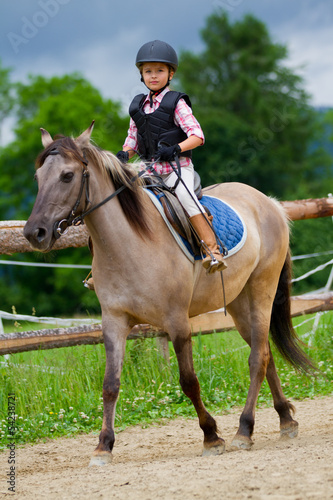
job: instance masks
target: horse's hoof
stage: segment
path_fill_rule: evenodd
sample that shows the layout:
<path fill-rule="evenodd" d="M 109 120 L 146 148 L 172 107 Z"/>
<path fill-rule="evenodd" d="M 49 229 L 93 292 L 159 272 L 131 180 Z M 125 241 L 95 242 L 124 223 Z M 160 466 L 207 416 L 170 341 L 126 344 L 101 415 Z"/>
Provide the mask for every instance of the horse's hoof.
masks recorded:
<path fill-rule="evenodd" d="M 213 456 L 222 455 L 225 451 L 225 443 L 223 439 L 219 438 L 218 442 L 211 446 L 207 447 L 204 444 L 204 450 L 203 448 L 202 456 Z"/>
<path fill-rule="evenodd" d="M 280 438 L 283 439 L 288 439 L 288 438 L 292 439 L 297 437 L 298 433 L 298 424 L 296 421 L 295 423 L 286 427 L 280 429 Z"/>
<path fill-rule="evenodd" d="M 93 455 L 90 461 L 89 466 L 89 467 L 96 466 L 103 466 L 111 463 L 112 461 L 112 456 L 110 452 L 103 452 L 105 453 Z"/>
<path fill-rule="evenodd" d="M 229 451 L 246 450 L 250 450 L 254 444 L 252 440 L 248 438 L 244 437 L 235 437 L 233 440 L 229 449 Z"/>

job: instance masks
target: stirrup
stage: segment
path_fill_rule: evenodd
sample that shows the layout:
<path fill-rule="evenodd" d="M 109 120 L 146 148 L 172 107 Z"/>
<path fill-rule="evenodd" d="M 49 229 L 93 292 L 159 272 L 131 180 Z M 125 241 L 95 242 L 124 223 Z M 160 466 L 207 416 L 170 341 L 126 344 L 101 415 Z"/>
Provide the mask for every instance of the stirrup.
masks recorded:
<path fill-rule="evenodd" d="M 209 274 L 213 274 L 214 272 L 218 272 L 222 271 L 227 268 L 227 267 L 226 263 L 222 260 L 223 261 L 218 261 L 214 256 L 212 260 L 210 261 L 203 262 L 203 266 L 206 270 L 206 273 Z"/>
<path fill-rule="evenodd" d="M 89 290 L 93 290 L 94 292 L 94 284 L 92 276 L 91 278 L 92 272 L 93 271 L 90 271 L 86 278 L 83 281 L 84 287 L 88 288 Z"/>
<path fill-rule="evenodd" d="M 227 265 L 223 259 L 223 254 L 218 254 L 220 255 L 222 260 L 221 261 L 217 260 L 213 252 L 203 240 L 201 240 L 200 248 L 202 260 L 202 264 L 205 269 L 207 274 L 213 274 L 214 272 L 218 272 L 223 271 L 226 267 L 227 269 Z M 206 255 L 204 258 L 203 251 L 204 251 Z"/>
<path fill-rule="evenodd" d="M 202 262 L 203 267 L 206 269 L 207 274 L 213 274 L 214 272 L 218 272 L 222 271 L 227 268 L 227 265 L 224 260 L 220 261 L 217 260 L 214 255 L 211 258 L 211 260 L 207 260 Z"/>
<path fill-rule="evenodd" d="M 84 285 L 84 287 L 88 288 L 90 290 L 95 291 L 94 282 L 93 283 L 93 278 L 88 278 L 90 279 L 87 279 L 83 281 Z"/>

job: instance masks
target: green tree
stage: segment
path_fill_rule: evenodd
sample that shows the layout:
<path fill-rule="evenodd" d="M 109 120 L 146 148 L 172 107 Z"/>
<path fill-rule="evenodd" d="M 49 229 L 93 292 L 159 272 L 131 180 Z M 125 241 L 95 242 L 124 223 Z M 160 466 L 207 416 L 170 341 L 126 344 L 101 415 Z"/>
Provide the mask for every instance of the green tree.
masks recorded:
<path fill-rule="evenodd" d="M 15 91 L 15 103 L 16 117 L 15 140 L 2 149 L 0 159 L 0 220 L 28 219 L 35 199 L 37 187 L 33 180 L 35 159 L 42 148 L 39 127 L 45 128 L 53 135 L 60 134 L 76 136 L 88 127 L 93 119 L 96 120 L 93 139 L 99 146 L 112 151 L 117 151 L 121 148 L 128 126 L 128 118 L 122 118 L 120 104 L 104 98 L 92 85 L 79 74 L 73 74 L 60 77 L 47 78 L 40 76 L 30 76 L 27 83 L 12 85 Z M 95 294 L 88 291 L 80 284 L 87 274 L 87 270 L 76 270 L 1 266 L 0 299 L 3 309 L 10 311 L 13 304 L 19 312 L 30 313 L 34 306 L 38 315 L 52 315 L 82 313 L 87 309 L 92 313 L 100 310 Z M 48 254 L 39 253 L 16 255 L 16 260 L 58 263 L 91 264 L 91 256 L 87 248 L 69 249 L 59 252 L 53 251 Z"/>
<path fill-rule="evenodd" d="M 321 114 L 325 132 L 324 137 L 324 142 L 325 140 L 327 150 L 330 152 L 332 157 L 333 157 L 333 108 L 330 108 L 323 110 Z M 333 161 L 332 159 L 331 166 L 331 176 L 332 178 L 333 170 Z"/>
<path fill-rule="evenodd" d="M 208 18 L 205 27 L 201 32 L 205 47 L 201 53 L 196 54 L 186 51 L 181 54 L 181 61 L 177 75 L 181 88 L 190 95 L 195 113 L 203 128 L 206 139 L 205 147 L 195 150 L 195 164 L 205 185 L 218 182 L 233 181 L 245 182 L 271 195 L 290 197 L 298 191 L 305 192 L 311 186 L 311 197 L 320 192 L 323 178 L 318 179 L 318 168 L 323 176 L 327 176 L 327 156 L 319 146 L 320 131 L 316 113 L 308 104 L 308 95 L 304 92 L 302 78 L 282 64 L 288 54 L 286 47 L 272 41 L 264 24 L 250 15 L 232 24 L 224 12 L 216 12 Z M 316 140 L 317 148 L 312 147 Z"/>
<path fill-rule="evenodd" d="M 88 127 L 93 119 L 97 120 L 93 137 L 102 148 L 116 151 L 120 149 L 127 131 L 128 120 L 121 116 L 120 104 L 104 98 L 91 84 L 80 75 L 75 73 L 61 77 L 46 78 L 41 76 L 30 76 L 27 84 L 16 84 L 16 113 L 17 123 L 15 131 L 15 140 L 3 149 L 0 161 L 1 176 L 0 181 L 0 190 L 2 194 L 0 202 L 0 219 L 23 219 L 27 218 L 31 210 L 36 191 L 33 182 L 33 167 L 36 157 L 41 149 L 40 127 L 46 128 L 51 134 L 77 135 Z"/>
<path fill-rule="evenodd" d="M 13 88 L 10 80 L 10 76 L 11 68 L 4 68 L 0 59 L 0 124 L 2 124 L 3 120 L 9 116 L 12 110 L 14 103 Z"/>

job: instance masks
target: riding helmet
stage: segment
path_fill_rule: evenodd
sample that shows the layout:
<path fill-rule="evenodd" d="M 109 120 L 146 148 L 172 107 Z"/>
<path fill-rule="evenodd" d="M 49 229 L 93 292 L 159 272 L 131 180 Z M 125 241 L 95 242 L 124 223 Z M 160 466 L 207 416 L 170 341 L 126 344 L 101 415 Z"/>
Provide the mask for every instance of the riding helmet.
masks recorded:
<path fill-rule="evenodd" d="M 167 64 L 172 67 L 173 70 L 176 71 L 178 66 L 178 58 L 175 50 L 167 43 L 159 40 L 155 40 L 150 42 L 145 43 L 139 50 L 137 54 L 136 61 L 136 65 L 139 69 L 142 63 L 149 62 L 161 62 Z"/>

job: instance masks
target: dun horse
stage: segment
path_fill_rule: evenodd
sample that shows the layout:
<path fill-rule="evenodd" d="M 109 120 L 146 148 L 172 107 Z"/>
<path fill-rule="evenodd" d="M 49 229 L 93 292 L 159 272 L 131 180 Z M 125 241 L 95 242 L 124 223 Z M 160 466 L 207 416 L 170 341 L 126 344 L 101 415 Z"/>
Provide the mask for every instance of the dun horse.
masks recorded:
<path fill-rule="evenodd" d="M 102 325 L 106 356 L 106 366 L 103 387 L 104 414 L 99 443 L 91 458 L 91 465 L 103 465 L 110 462 L 115 439 L 114 424 L 126 339 L 133 326 L 142 323 L 154 325 L 167 332 L 173 344 L 179 365 L 180 385 L 195 407 L 204 436 L 203 455 L 215 455 L 223 453 L 225 446 L 224 440 L 219 437 L 216 422 L 206 409 L 201 399 L 199 383 L 193 367 L 190 317 L 224 307 L 220 273 L 207 275 L 199 262 L 191 263 L 179 247 L 139 181 L 129 182 L 136 173 L 132 165 L 122 165 L 112 153 L 100 149 L 90 143 L 93 124 L 76 139 L 61 137 L 54 141 L 48 132 L 42 129 L 42 141 L 44 148 L 37 160 L 36 177 L 39 189 L 33 210 L 24 230 L 25 236 L 36 250 L 46 252 L 51 249 L 56 239 L 75 218 L 83 214 L 94 247 L 93 272 L 95 288 L 102 310 Z M 291 323 L 289 286 L 290 282 L 289 232 L 287 219 L 279 204 L 251 187 L 238 183 L 226 183 L 210 189 L 209 195 L 223 199 L 241 215 L 247 228 L 247 239 L 242 248 L 228 259 L 228 267 L 223 273 L 228 312 L 233 318 L 238 331 L 251 348 L 249 359 L 250 383 L 247 399 L 232 446 L 236 449 L 251 449 L 255 417 L 255 408 L 261 384 L 266 377 L 272 393 L 275 408 L 279 417 L 281 434 L 291 437 L 297 436 L 298 424 L 293 418 L 293 407 L 283 394 L 268 340 L 270 330 L 274 342 L 286 360 L 299 369 L 307 371 L 312 365 L 299 346 Z M 115 196 L 111 195 L 122 186 L 127 187 Z"/>

